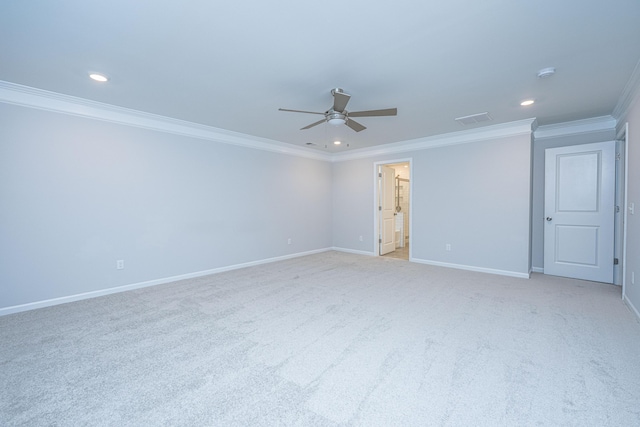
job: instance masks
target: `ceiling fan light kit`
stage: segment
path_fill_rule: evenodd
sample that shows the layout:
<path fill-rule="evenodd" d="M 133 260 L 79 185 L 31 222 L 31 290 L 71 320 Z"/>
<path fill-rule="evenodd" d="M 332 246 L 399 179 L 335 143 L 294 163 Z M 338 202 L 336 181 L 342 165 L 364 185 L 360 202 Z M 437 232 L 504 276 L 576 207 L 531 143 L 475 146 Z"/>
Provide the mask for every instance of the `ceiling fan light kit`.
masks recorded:
<path fill-rule="evenodd" d="M 318 125 L 324 122 L 337 126 L 345 124 L 354 131 L 359 132 L 367 128 L 349 117 L 370 117 L 393 116 L 397 116 L 397 108 L 390 108 L 386 109 L 351 112 L 347 111 L 346 108 L 351 96 L 347 94 L 340 88 L 331 89 L 331 93 L 334 98 L 333 107 L 323 113 L 300 110 L 284 109 L 280 107 L 280 111 L 305 113 L 310 114 L 320 114 L 325 116 L 325 118 L 304 127 L 300 130 L 305 130 Z"/>
<path fill-rule="evenodd" d="M 327 116 L 327 121 L 332 125 L 336 126 L 340 125 L 345 124 L 346 120 L 346 118 L 345 114 L 335 112 L 331 113 Z"/>

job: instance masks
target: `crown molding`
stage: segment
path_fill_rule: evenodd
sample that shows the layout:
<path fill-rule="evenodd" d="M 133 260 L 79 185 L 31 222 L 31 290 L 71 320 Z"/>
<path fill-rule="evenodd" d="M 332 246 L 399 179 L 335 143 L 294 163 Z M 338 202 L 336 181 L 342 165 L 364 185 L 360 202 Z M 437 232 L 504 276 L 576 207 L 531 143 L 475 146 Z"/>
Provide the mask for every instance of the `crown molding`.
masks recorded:
<path fill-rule="evenodd" d="M 310 149 L 298 147 L 278 141 L 248 135 L 213 127 L 112 105 L 17 84 L 0 80 L 0 102 L 93 119 L 205 140 L 283 154 L 326 161 L 331 161 L 332 156 Z"/>
<path fill-rule="evenodd" d="M 640 97 L 640 61 L 638 61 L 617 103 L 613 111 L 612 116 L 620 122 L 625 120 L 629 110 Z"/>
<path fill-rule="evenodd" d="M 532 133 L 537 126 L 537 122 L 535 118 L 531 118 L 522 120 L 456 132 L 399 142 L 386 144 L 379 146 L 354 150 L 344 153 L 333 154 L 333 162 L 345 161 L 384 155 L 400 153 L 446 146 L 476 142 Z"/>
<path fill-rule="evenodd" d="M 540 126 L 534 131 L 534 136 L 537 140 L 541 139 L 575 135 L 600 131 L 613 130 L 615 132 L 617 121 L 613 116 L 601 116 L 592 118 L 554 124 Z"/>
<path fill-rule="evenodd" d="M 431 148 L 475 142 L 524 134 L 531 134 L 538 126 L 535 118 L 528 119 L 417 139 L 392 143 L 341 153 L 326 154 L 274 140 L 266 139 L 204 125 L 76 97 L 17 84 L 0 80 L 0 102 L 125 125 L 243 147 L 330 162 L 343 161 Z"/>

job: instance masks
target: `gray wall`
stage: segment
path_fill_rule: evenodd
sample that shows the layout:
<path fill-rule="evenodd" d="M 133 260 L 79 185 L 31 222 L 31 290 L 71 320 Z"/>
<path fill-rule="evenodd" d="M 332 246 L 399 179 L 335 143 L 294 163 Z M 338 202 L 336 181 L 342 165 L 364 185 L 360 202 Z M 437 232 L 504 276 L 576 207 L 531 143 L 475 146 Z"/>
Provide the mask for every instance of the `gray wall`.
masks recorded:
<path fill-rule="evenodd" d="M 413 258 L 522 274 L 528 274 L 530 265 L 530 246 L 531 144 L 530 134 L 506 138 L 440 148 L 416 153 L 414 169 L 414 186 Z M 448 242 L 453 249 L 448 253 L 444 248 Z"/>
<path fill-rule="evenodd" d="M 331 247 L 332 168 L 329 162 L 303 158 L 218 143 L 0 103 L 0 308 L 62 297 Z M 117 259 L 125 259 L 125 270 L 116 270 Z"/>
<path fill-rule="evenodd" d="M 412 158 L 412 228 L 409 233 L 413 260 L 452 265 L 480 270 L 490 270 L 507 274 L 528 275 L 530 267 L 531 163 L 531 134 L 443 147 L 419 150 L 392 155 L 338 162 L 334 166 L 334 245 L 343 249 L 374 251 L 374 163 L 384 161 L 392 162 L 402 159 Z M 365 242 L 361 243 L 356 240 L 363 232 Z M 452 251 L 445 251 L 446 244 L 451 244 Z"/>
<path fill-rule="evenodd" d="M 542 138 L 536 138 L 534 141 L 533 168 L 533 217 L 532 224 L 533 228 L 532 241 L 532 267 L 541 271 L 544 267 L 544 188 L 545 166 L 545 149 L 559 147 L 609 141 L 615 140 L 615 129 L 601 131 L 587 132 L 577 135 L 573 135 Z"/>
<path fill-rule="evenodd" d="M 627 243 L 625 285 L 625 293 L 626 297 L 636 310 L 636 314 L 640 315 L 640 193 L 640 88 L 636 89 L 636 97 L 626 117 L 619 121 L 622 128 L 625 122 L 629 122 L 628 145 L 627 155 L 628 163 L 627 207 L 630 203 L 635 203 L 635 214 L 631 215 L 628 211 L 627 222 Z M 635 283 L 632 283 L 631 278 L 633 272 L 635 277 Z"/>
<path fill-rule="evenodd" d="M 375 217 L 374 206 L 374 170 L 373 161 L 369 159 L 361 159 L 345 162 L 333 162 L 333 243 L 334 247 L 360 252 L 372 253 L 375 244 L 373 230 Z M 361 235 L 363 240 L 358 240 Z"/>

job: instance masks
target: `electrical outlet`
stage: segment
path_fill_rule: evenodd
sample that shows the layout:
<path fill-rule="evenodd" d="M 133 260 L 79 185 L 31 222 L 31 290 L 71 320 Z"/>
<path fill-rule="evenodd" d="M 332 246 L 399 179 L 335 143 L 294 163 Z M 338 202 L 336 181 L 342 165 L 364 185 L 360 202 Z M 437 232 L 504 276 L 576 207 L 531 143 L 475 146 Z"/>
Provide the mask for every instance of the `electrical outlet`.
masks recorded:
<path fill-rule="evenodd" d="M 447 251 L 451 251 L 451 244 L 446 244 L 445 249 Z"/>
<path fill-rule="evenodd" d="M 287 242 L 289 245 L 292 244 L 292 239 L 290 238 L 288 238 Z"/>
<path fill-rule="evenodd" d="M 635 276 L 634 272 L 631 272 L 631 284 L 635 284 Z"/>
<path fill-rule="evenodd" d="M 361 241 L 362 243 L 363 239 L 363 236 L 361 236 L 363 235 L 359 236 L 359 241 Z"/>
<path fill-rule="evenodd" d="M 123 269 L 124 269 L 124 260 L 117 260 L 116 263 L 116 268 L 120 270 Z"/>

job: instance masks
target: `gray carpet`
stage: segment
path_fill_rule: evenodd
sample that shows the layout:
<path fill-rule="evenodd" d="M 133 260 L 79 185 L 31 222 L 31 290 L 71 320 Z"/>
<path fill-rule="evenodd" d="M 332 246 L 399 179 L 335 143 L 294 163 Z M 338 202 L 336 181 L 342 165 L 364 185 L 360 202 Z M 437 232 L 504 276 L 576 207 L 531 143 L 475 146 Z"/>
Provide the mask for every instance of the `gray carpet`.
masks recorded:
<path fill-rule="evenodd" d="M 640 426 L 640 325 L 620 300 L 620 287 L 535 274 L 528 280 L 426 266 L 392 259 L 329 252 L 205 277 L 0 317 L 0 426 L 60 426 L 274 426 L 433 426 L 538 426 Z"/>

